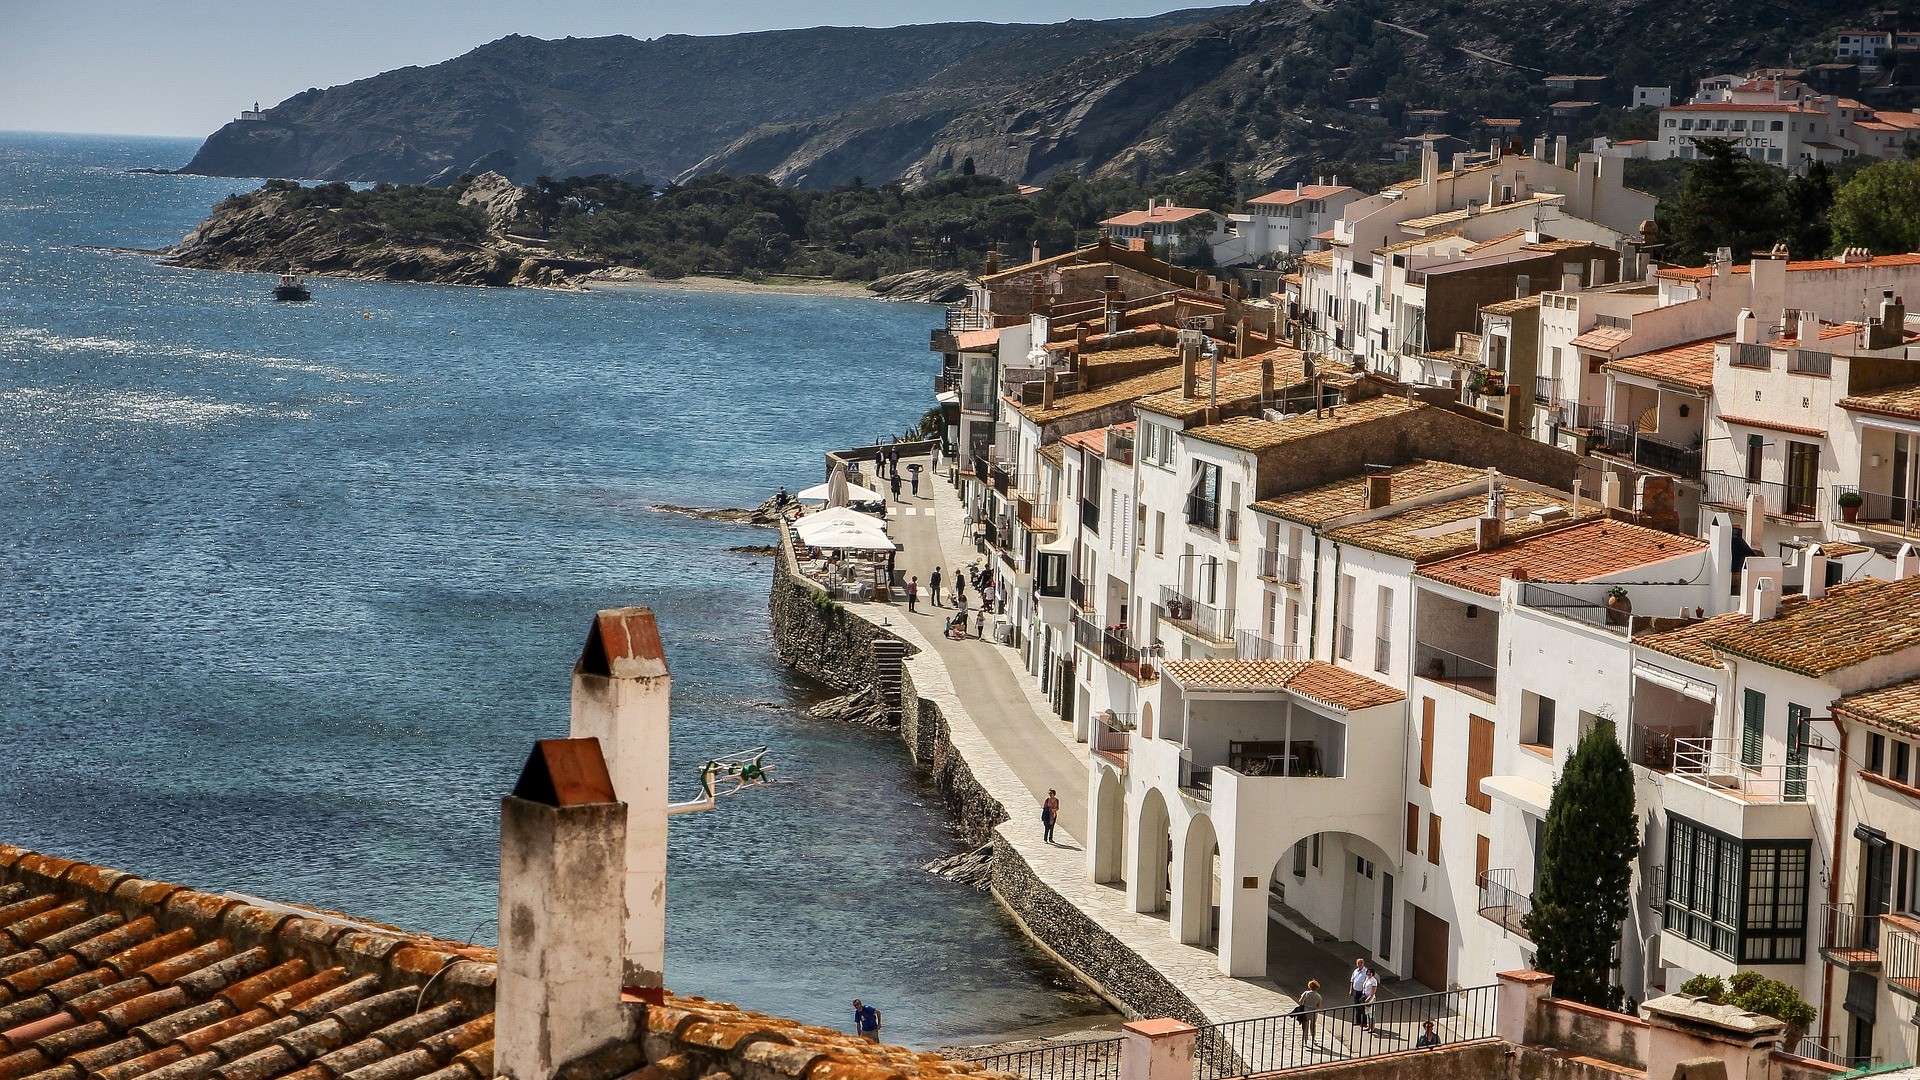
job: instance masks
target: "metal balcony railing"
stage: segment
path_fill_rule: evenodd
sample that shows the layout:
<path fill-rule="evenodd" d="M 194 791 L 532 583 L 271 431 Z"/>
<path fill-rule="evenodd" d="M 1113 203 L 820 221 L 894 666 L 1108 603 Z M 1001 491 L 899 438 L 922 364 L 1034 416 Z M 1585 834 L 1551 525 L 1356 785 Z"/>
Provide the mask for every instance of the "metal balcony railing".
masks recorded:
<path fill-rule="evenodd" d="M 992 327 L 992 318 L 989 313 L 962 306 L 947 308 L 945 315 L 945 329 L 952 331 L 962 331 L 988 329 Z"/>
<path fill-rule="evenodd" d="M 1747 765 L 1741 761 L 1738 739 L 1680 738 L 1674 744 L 1674 776 L 1749 803 L 1803 803 L 1808 799 L 1808 767 L 1804 765 L 1767 764 Z"/>
<path fill-rule="evenodd" d="M 1795 373 L 1827 376 L 1831 375 L 1833 355 L 1827 352 L 1801 349 L 1794 352 L 1788 369 Z"/>
<path fill-rule="evenodd" d="M 1108 460 L 1130 465 L 1134 462 L 1135 439 L 1133 433 L 1110 430 L 1106 436 L 1105 455 Z"/>
<path fill-rule="evenodd" d="M 1354 646 L 1355 634 L 1354 627 L 1350 625 L 1341 625 L 1338 629 L 1337 656 L 1342 659 L 1352 659 L 1354 654 Z"/>
<path fill-rule="evenodd" d="M 1524 928 L 1524 919 L 1531 911 L 1531 896 L 1516 889 L 1517 871 L 1511 868 L 1489 869 L 1478 878 L 1478 910 L 1480 915 L 1525 940 L 1532 940 Z"/>
<path fill-rule="evenodd" d="M 1097 718 L 1099 722 L 1092 734 L 1092 750 L 1125 769 L 1131 735 L 1135 728 L 1133 714 L 1104 710 Z"/>
<path fill-rule="evenodd" d="M 936 394 L 944 392 L 956 392 L 960 389 L 961 375 L 957 372 L 942 372 L 934 376 L 934 390 Z"/>
<path fill-rule="evenodd" d="M 1739 508 L 1744 507 L 1750 494 L 1761 495 L 1764 513 L 1796 520 L 1813 521 L 1818 519 L 1821 492 L 1818 487 L 1791 486 L 1777 482 L 1754 480 L 1723 472 L 1705 471 L 1701 475 L 1705 490 L 1703 501 L 1709 504 Z"/>
<path fill-rule="evenodd" d="M 1234 609 L 1200 602 L 1170 587 L 1162 586 L 1161 591 L 1161 604 L 1167 619 L 1183 629 L 1218 642 L 1227 643 L 1233 641 L 1234 623 Z"/>
<path fill-rule="evenodd" d="M 1092 653 L 1095 657 L 1119 669 L 1136 683 L 1153 683 L 1158 677 L 1153 657 L 1150 652 L 1127 643 L 1125 626 L 1101 628 L 1083 614 L 1075 618 L 1075 643 Z"/>
<path fill-rule="evenodd" d="M 995 407 L 996 399 L 990 388 L 978 387 L 970 387 L 963 390 L 961 404 L 963 411 L 976 414 L 992 415 L 996 411 Z"/>
<path fill-rule="evenodd" d="M 1375 639 L 1374 668 L 1375 672 L 1385 672 L 1389 670 L 1391 657 L 1391 643 L 1389 638 L 1382 636 Z"/>
<path fill-rule="evenodd" d="M 1415 674 L 1430 681 L 1446 684 L 1491 699 L 1497 694 L 1497 670 L 1490 664 L 1454 653 L 1427 643 L 1416 643 L 1415 659 Z"/>
<path fill-rule="evenodd" d="M 1220 528 L 1220 505 L 1218 499 L 1210 499 L 1195 495 L 1189 495 L 1186 501 L 1185 515 L 1187 523 L 1191 526 L 1217 532 Z"/>
<path fill-rule="evenodd" d="M 1825 952 L 1849 954 L 1835 958 L 1842 962 L 1855 963 L 1867 960 L 1877 960 L 1880 941 L 1880 914 L 1863 915 L 1856 912 L 1852 904 L 1827 905 L 1825 912 L 1825 929 L 1822 945 Z"/>
<path fill-rule="evenodd" d="M 1273 661 L 1293 661 L 1306 659 L 1304 648 L 1298 645 L 1281 645 L 1250 630 L 1243 629 L 1236 632 L 1235 639 L 1237 658 L 1244 660 Z"/>
<path fill-rule="evenodd" d="M 1642 434 L 1637 437 L 1633 452 L 1633 461 L 1643 466 L 1686 478 L 1696 479 L 1700 478 L 1702 457 L 1700 448 L 1681 446 Z"/>
<path fill-rule="evenodd" d="M 1087 585 L 1081 578 L 1071 577 L 1068 583 L 1068 597 L 1075 607 L 1083 610 L 1090 609 L 1092 601 L 1091 591 Z"/>
<path fill-rule="evenodd" d="M 1535 403 L 1541 405 L 1550 405 L 1557 399 L 1558 379 L 1552 377 L 1538 376 L 1535 378 L 1534 395 Z"/>
<path fill-rule="evenodd" d="M 991 467 L 991 479 L 994 490 L 1003 497 L 1010 497 L 1010 492 L 1017 487 L 1016 477 L 1010 463 L 996 462 Z"/>
<path fill-rule="evenodd" d="M 1841 497 L 1848 492 L 1858 495 L 1861 500 L 1853 519 L 1858 523 L 1906 534 L 1920 532 L 1920 500 L 1862 489 L 1854 485 L 1836 485 L 1833 490 L 1835 505 L 1834 515 L 1844 521 L 1846 510 L 1840 503 Z"/>
<path fill-rule="evenodd" d="M 1563 399 L 1556 405 L 1557 421 L 1560 427 L 1567 428 L 1592 429 L 1604 421 L 1604 409 L 1600 406 L 1582 404 L 1575 400 Z"/>
<path fill-rule="evenodd" d="M 1240 510 L 1227 510 L 1224 515 L 1222 526 L 1223 539 L 1229 543 L 1237 543 L 1239 539 L 1239 532 Z"/>
<path fill-rule="evenodd" d="M 1074 644 L 1093 653 L 1097 656 L 1102 652 L 1104 632 L 1102 628 L 1084 613 L 1075 613 L 1073 621 Z"/>
<path fill-rule="evenodd" d="M 1100 504 L 1093 499 L 1083 498 L 1080 504 L 1080 518 L 1082 527 L 1086 530 L 1097 535 L 1100 529 Z"/>
<path fill-rule="evenodd" d="M 1771 348 L 1763 344 L 1735 342 L 1732 347 L 1730 361 L 1731 366 L 1766 369 L 1771 367 Z"/>
<path fill-rule="evenodd" d="M 1498 984 L 1407 997 L 1383 998 L 1364 1006 L 1344 1005 L 1307 1012 L 1238 1020 L 1199 1026 L 1195 1042 L 1192 1080 L 1226 1080 L 1385 1055 L 1410 1058 L 1403 1071 L 1409 1076 L 1444 1075 L 1449 1071 L 1444 1065 L 1422 1066 L 1416 1055 L 1497 1037 Z M 1427 1049 L 1414 1045 L 1414 1037 L 1430 1020 L 1440 1043 Z M 1058 1080 L 1092 1080 L 1069 1075 Z M 1057 1080 L 1051 1076 L 1036 1076 L 1030 1080 Z M 989 1068 L 1006 1069 L 1004 1064 L 990 1064 Z"/>

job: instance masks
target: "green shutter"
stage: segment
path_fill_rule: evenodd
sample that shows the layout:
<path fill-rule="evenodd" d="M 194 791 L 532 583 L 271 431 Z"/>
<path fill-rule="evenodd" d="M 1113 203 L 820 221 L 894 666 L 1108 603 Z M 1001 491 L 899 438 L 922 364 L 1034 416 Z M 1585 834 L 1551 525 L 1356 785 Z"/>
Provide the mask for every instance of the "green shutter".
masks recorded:
<path fill-rule="evenodd" d="M 1744 714 L 1741 741 L 1741 763 L 1747 766 L 1760 766 L 1762 759 L 1765 701 L 1764 694 L 1752 689 L 1745 689 L 1744 694 Z"/>

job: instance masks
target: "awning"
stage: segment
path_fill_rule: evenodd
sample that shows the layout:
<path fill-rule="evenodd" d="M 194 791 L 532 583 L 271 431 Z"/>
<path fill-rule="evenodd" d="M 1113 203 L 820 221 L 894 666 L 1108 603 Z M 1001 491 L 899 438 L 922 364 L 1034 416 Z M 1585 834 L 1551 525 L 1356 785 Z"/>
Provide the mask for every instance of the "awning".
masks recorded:
<path fill-rule="evenodd" d="M 1654 683 L 1689 698 L 1710 704 L 1715 701 L 1717 689 L 1714 685 L 1656 665 L 1640 662 L 1633 669 L 1635 677 Z"/>
<path fill-rule="evenodd" d="M 1546 785 L 1531 779 L 1515 775 L 1497 775 L 1484 778 L 1480 781 L 1481 789 L 1493 797 L 1537 816 L 1544 816 L 1550 803 L 1551 789 Z"/>
<path fill-rule="evenodd" d="M 936 401 L 942 405 L 946 405 L 957 404 L 960 399 L 959 394 L 954 391 L 941 391 L 936 394 Z"/>

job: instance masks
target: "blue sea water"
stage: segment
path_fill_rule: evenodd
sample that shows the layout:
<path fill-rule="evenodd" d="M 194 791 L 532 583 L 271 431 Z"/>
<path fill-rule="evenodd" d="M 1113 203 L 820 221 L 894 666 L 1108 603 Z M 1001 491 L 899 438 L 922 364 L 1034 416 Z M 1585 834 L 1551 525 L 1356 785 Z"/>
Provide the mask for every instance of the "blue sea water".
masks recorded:
<path fill-rule="evenodd" d="M 778 486 L 817 482 L 823 449 L 905 429 L 925 406 L 925 308 L 847 299 L 632 290 L 567 293 L 315 281 L 312 304 L 273 304 L 266 276 L 188 271 L 83 246 L 154 248 L 179 240 L 219 198 L 252 182 L 126 172 L 186 160 L 189 141 L 0 134 L 0 840 L 164 879 L 316 905 L 466 940 L 494 941 L 498 804 L 534 739 L 566 732 L 569 669 L 595 609 L 642 602 L 657 610 L 674 675 L 673 762 L 679 778 L 711 754 L 769 744 L 782 783 L 674 821 L 670 853 L 668 982 L 675 989 L 842 1027 L 854 995 L 882 1004 L 890 1038 L 920 1045 L 983 1035 L 1099 1008 L 1059 979 L 986 896 L 917 869 L 953 847 L 946 816 L 891 737 L 807 719 L 797 711 L 822 693 L 776 665 L 767 646 L 766 560 L 727 551 L 770 534 L 651 510 L 656 504 L 753 505 Z"/>

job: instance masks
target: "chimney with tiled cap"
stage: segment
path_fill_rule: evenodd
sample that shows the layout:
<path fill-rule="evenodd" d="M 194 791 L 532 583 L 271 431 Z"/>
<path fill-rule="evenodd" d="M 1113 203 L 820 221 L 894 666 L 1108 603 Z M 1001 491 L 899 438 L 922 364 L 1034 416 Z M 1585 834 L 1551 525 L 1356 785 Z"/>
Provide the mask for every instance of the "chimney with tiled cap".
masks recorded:
<path fill-rule="evenodd" d="M 628 807 L 624 846 L 624 926 L 623 985 L 647 1000 L 659 1001 L 663 995 L 670 679 L 654 614 L 645 606 L 598 611 L 573 672 L 571 734 L 575 739 L 597 738 L 617 790 Z"/>
<path fill-rule="evenodd" d="M 502 799 L 494 1057 L 495 1071 L 512 1080 L 550 1080 L 567 1064 L 638 1034 L 639 1007 L 622 1002 L 622 874 L 628 808 L 618 800 L 598 739 L 544 740 L 536 744 L 511 794 Z"/>
<path fill-rule="evenodd" d="M 1894 580 L 1902 580 L 1920 576 L 1920 554 L 1911 543 L 1903 543 L 1894 559 Z"/>

